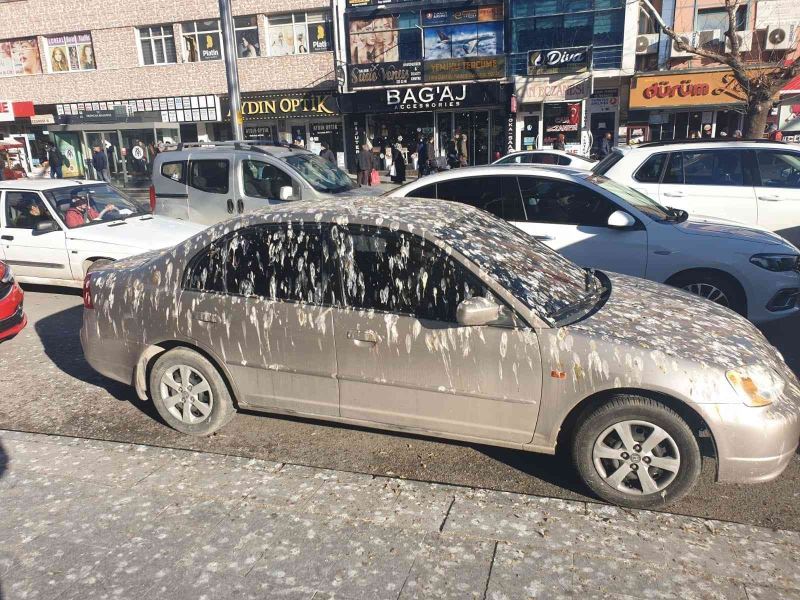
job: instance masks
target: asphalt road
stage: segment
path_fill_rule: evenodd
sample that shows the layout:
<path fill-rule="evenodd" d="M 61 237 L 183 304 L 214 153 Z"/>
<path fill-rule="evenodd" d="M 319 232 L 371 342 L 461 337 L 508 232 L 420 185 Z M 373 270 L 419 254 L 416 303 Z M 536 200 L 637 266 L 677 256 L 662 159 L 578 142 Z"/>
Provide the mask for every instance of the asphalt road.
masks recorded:
<path fill-rule="evenodd" d="M 91 369 L 83 358 L 78 335 L 83 310 L 79 291 L 28 286 L 25 305 L 31 323 L 18 337 L 0 345 L 0 428 L 198 450 L 379 475 L 394 475 L 406 478 L 581 500 L 593 499 L 576 478 L 568 461 L 562 456 L 552 457 L 486 446 L 448 442 L 423 437 L 388 433 L 310 420 L 242 413 L 222 430 L 209 438 L 193 438 L 177 433 L 163 424 L 150 403 L 138 400 L 133 389 L 100 376 Z M 693 494 L 670 508 L 670 512 L 779 528 L 800 530 L 800 455 L 796 455 L 785 473 L 775 482 L 750 486 L 713 484 L 713 461 L 705 460 L 701 480 Z M 796 372 L 800 372 L 800 318 L 792 318 L 769 326 L 765 331 Z"/>

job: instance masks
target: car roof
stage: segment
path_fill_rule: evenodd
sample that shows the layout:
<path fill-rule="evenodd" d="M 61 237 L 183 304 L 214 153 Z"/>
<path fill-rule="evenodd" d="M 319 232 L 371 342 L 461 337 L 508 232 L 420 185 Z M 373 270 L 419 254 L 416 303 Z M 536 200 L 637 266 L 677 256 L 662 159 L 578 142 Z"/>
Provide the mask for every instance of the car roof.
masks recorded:
<path fill-rule="evenodd" d="M 11 190 L 43 191 L 73 187 L 77 185 L 94 184 L 102 184 L 107 182 L 102 181 L 82 179 L 44 179 L 23 178 L 12 180 L 4 180 L 0 181 L 0 189 Z"/>
<path fill-rule="evenodd" d="M 307 149 L 294 145 L 269 143 L 265 141 L 260 140 L 256 141 L 218 141 L 182 143 L 168 147 L 155 158 L 162 160 L 168 160 L 173 153 L 189 152 L 193 153 L 202 152 L 223 152 L 230 153 L 241 152 L 263 154 L 281 158 L 292 155 L 303 154 L 314 154 Z"/>
<path fill-rule="evenodd" d="M 698 140 L 676 140 L 661 142 L 649 142 L 620 148 L 623 152 L 651 150 L 652 151 L 662 150 L 666 151 L 683 149 L 687 148 L 696 149 L 742 148 L 758 148 L 771 147 L 779 149 L 785 149 L 792 146 L 782 142 L 767 140 L 737 140 L 717 138 L 709 140 L 700 139 Z"/>
<path fill-rule="evenodd" d="M 389 196 L 408 187 L 437 182 L 474 176 L 519 174 L 519 175 L 556 177 L 569 180 L 584 179 L 592 173 L 572 167 L 556 165 L 518 164 L 505 164 L 470 167 L 452 169 L 429 175 L 390 191 L 385 195 Z"/>
<path fill-rule="evenodd" d="M 546 153 L 559 155 L 584 160 L 588 162 L 593 162 L 587 157 L 561 150 L 544 148 L 542 149 L 516 151 L 507 154 L 497 160 L 501 160 L 510 156 L 537 154 Z"/>

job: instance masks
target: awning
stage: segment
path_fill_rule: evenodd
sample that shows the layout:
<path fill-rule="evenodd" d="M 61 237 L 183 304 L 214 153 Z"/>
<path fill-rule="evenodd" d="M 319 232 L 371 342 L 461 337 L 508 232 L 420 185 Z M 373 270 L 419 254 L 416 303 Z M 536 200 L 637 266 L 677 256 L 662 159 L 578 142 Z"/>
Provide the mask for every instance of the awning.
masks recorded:
<path fill-rule="evenodd" d="M 784 86 L 780 92 L 780 94 L 796 93 L 800 93 L 800 74 L 793 79 L 785 86 Z"/>

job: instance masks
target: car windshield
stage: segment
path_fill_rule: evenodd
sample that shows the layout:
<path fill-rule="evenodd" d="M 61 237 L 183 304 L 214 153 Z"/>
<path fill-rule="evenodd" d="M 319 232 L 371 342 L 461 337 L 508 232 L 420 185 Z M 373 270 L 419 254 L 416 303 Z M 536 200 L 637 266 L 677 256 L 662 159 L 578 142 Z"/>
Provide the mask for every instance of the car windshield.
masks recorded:
<path fill-rule="evenodd" d="M 58 188 L 45 192 L 45 197 L 69 228 L 74 228 L 148 214 L 145 211 L 108 184 L 86 184 Z"/>
<path fill-rule="evenodd" d="M 317 191 L 325 193 L 337 193 L 353 189 L 355 185 L 351 178 L 342 170 L 328 161 L 314 154 L 306 153 L 299 153 L 284 157 L 284 160 L 300 173 L 303 178 Z"/>
<path fill-rule="evenodd" d="M 534 239 L 506 221 L 481 211 L 459 220 L 442 225 L 436 232 L 437 236 L 474 263 L 511 293 L 543 320 L 549 323 L 559 320 L 564 310 L 577 305 L 596 291 L 595 276 Z"/>
<path fill-rule="evenodd" d="M 638 191 L 628 186 L 619 183 L 600 175 L 593 175 L 588 178 L 588 181 L 621 198 L 638 210 L 655 220 L 660 221 L 665 221 L 672 220 L 673 216 L 670 210 Z"/>

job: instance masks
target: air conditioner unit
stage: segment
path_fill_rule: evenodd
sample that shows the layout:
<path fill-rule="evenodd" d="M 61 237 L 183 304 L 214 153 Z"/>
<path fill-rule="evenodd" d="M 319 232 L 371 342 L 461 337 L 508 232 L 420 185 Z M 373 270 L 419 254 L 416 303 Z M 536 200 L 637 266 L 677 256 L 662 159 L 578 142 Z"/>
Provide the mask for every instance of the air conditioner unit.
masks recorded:
<path fill-rule="evenodd" d="M 768 50 L 785 50 L 793 47 L 796 41 L 795 37 L 797 28 L 794 24 L 785 24 L 783 25 L 776 25 L 768 27 L 765 48 Z"/>
<path fill-rule="evenodd" d="M 747 52 L 751 51 L 752 46 L 753 34 L 753 30 L 747 30 L 745 31 L 739 31 L 735 33 L 739 43 L 739 52 Z M 728 52 L 732 52 L 730 39 L 725 35 L 725 50 Z"/>
<path fill-rule="evenodd" d="M 641 55 L 654 54 L 658 52 L 659 36 L 658 32 L 651 34 L 642 34 L 637 36 L 636 41 L 636 54 Z"/>
<path fill-rule="evenodd" d="M 697 35 L 697 32 L 687 32 L 678 34 L 678 37 L 690 46 L 694 46 Z M 693 56 L 691 52 L 680 50 L 676 47 L 676 43 L 674 40 L 671 45 L 671 57 L 673 58 Z"/>

